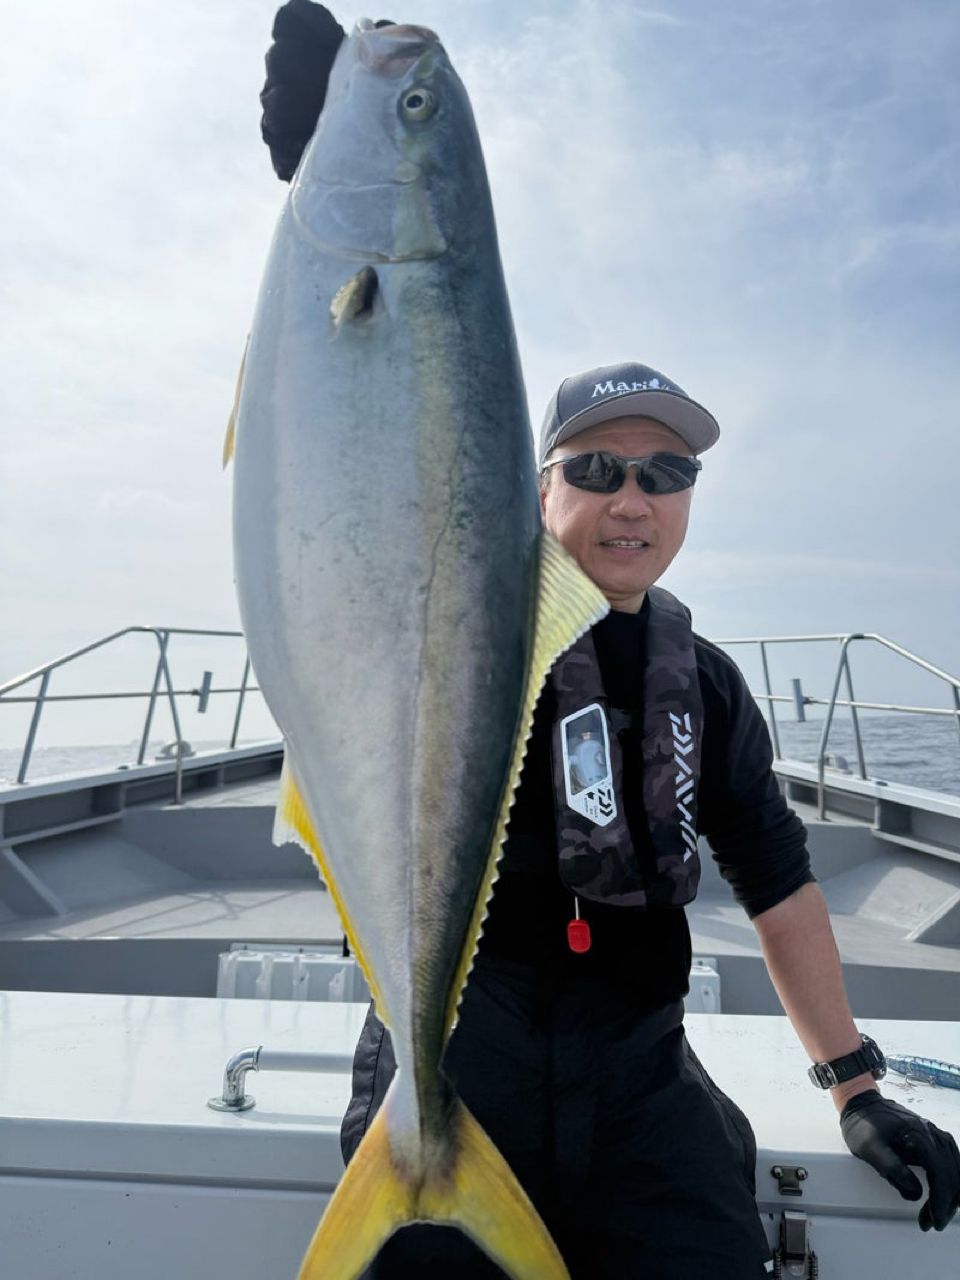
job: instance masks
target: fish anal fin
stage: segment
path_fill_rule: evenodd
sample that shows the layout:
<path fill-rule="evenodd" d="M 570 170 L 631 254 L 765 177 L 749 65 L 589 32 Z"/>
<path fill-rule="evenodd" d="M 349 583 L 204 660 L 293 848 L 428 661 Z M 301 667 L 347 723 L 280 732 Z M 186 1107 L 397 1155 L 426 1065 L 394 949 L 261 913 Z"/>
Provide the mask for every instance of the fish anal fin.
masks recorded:
<path fill-rule="evenodd" d="M 231 460 L 235 452 L 236 430 L 237 419 L 244 377 L 246 356 L 249 345 L 249 336 L 245 344 L 236 383 L 234 399 L 228 422 L 223 448 L 222 463 L 224 470 Z"/>
<path fill-rule="evenodd" d="M 330 868 L 328 860 L 315 830 L 286 750 L 281 774 L 279 793 L 272 836 L 273 843 L 278 846 L 292 842 L 297 843 L 313 857 L 335 905 L 352 953 L 361 967 L 377 1006 L 377 1014 L 386 1025 L 390 1026 L 389 1013 L 357 937 L 353 924 Z"/>
<path fill-rule="evenodd" d="M 326 1209 L 301 1266 L 298 1280 L 356 1280 L 392 1233 L 408 1223 L 429 1221 L 459 1227 L 513 1280 L 570 1280 L 568 1270 L 540 1217 L 501 1154 L 463 1104 L 457 1101 L 451 1120 L 451 1164 L 442 1173 L 426 1172 L 415 1179 L 404 1173 L 390 1151 L 387 1123 L 391 1100 L 390 1092 L 350 1163 Z"/>
<path fill-rule="evenodd" d="M 448 1037 L 456 1024 L 458 1007 L 474 958 L 497 872 L 497 864 L 506 835 L 508 820 L 526 753 L 536 705 L 550 670 L 559 656 L 593 625 L 609 612 L 609 601 L 549 532 L 541 534 L 539 564 L 530 658 L 526 683 L 513 749 L 489 856 L 451 991 L 446 1014 L 445 1033 Z"/>

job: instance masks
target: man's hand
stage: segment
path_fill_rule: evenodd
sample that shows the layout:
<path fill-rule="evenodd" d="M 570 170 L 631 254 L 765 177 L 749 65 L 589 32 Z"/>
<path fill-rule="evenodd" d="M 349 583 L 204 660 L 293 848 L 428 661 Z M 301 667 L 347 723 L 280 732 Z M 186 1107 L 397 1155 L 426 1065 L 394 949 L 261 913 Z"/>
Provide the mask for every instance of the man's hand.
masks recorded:
<path fill-rule="evenodd" d="M 313 134 L 325 99 L 331 69 L 346 33 L 328 10 L 312 0 L 289 0 L 276 13 L 272 30 L 273 43 L 266 54 L 266 79 L 260 98 L 263 109 L 260 132 L 270 151 L 275 172 L 283 181 L 290 181 Z M 389 20 L 380 20 L 376 26 L 392 25 Z"/>
<path fill-rule="evenodd" d="M 266 79 L 260 98 L 263 109 L 261 128 L 263 139 L 269 148 L 274 169 L 281 179 L 288 181 L 292 178 L 306 145 L 313 133 L 325 98 L 330 71 L 344 36 L 343 29 L 326 8 L 309 0 L 290 0 L 277 11 L 272 30 L 273 42 L 266 55 Z"/>
<path fill-rule="evenodd" d="M 917 1217 L 922 1230 L 944 1230 L 960 1207 L 960 1152 L 956 1141 L 951 1135 L 899 1104 L 884 1097 L 875 1089 L 858 1093 L 847 1101 L 840 1116 L 842 1134 L 851 1152 L 871 1165 L 908 1200 L 919 1200 L 923 1194 L 922 1183 L 907 1165 L 919 1166 L 925 1170 L 930 1194 Z"/>

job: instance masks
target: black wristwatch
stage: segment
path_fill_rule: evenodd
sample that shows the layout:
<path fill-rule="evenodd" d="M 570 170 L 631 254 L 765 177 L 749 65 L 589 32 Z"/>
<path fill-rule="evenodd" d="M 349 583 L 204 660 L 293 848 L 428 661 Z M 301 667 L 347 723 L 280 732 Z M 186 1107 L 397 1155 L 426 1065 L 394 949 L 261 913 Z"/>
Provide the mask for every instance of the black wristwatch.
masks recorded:
<path fill-rule="evenodd" d="M 822 1089 L 827 1089 L 867 1072 L 871 1073 L 875 1080 L 880 1080 L 885 1076 L 887 1070 L 885 1057 L 873 1039 L 861 1033 L 862 1047 L 848 1054 L 828 1062 L 814 1064 L 809 1068 L 808 1074 L 814 1085 Z"/>

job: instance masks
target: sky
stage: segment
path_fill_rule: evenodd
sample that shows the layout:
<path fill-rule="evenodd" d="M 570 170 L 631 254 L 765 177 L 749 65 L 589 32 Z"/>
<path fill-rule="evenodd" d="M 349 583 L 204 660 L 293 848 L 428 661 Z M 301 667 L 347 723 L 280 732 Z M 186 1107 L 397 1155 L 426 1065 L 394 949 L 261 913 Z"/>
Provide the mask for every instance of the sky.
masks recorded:
<path fill-rule="evenodd" d="M 960 673 L 960 101 L 960 8 L 950 0 L 729 0 L 678 0 L 657 6 L 611 0 L 417 1 L 382 16 L 434 26 L 470 92 L 486 157 L 533 424 L 560 378 L 595 365 L 635 358 L 664 372 L 717 415 L 722 439 L 705 457 L 686 545 L 662 582 L 692 607 L 696 629 L 711 638 L 877 631 L 955 674 Z M 236 373 L 273 227 L 286 196 L 259 136 L 259 92 L 275 4 L 257 0 L 0 0 L 4 39 L 0 47 L 0 362 L 0 682 L 108 632 L 134 624 L 238 628 L 232 579 L 229 476 L 219 462 Z M 855 658 L 859 696 L 946 705 L 945 690 L 862 647 Z M 153 677 L 154 641 L 141 635 L 61 681 L 60 690 L 104 678 L 140 688 Z M 212 665 L 217 682 L 237 683 L 243 648 L 226 639 L 211 651 L 180 643 L 176 682 L 190 686 Z M 112 712 L 63 712 L 58 727 L 76 742 L 135 737 L 136 716 L 127 702 L 128 733 Z M 809 651 L 776 651 L 775 684 L 806 672 Z M 20 741 L 23 714 L 0 707 L 0 746 Z M 210 737 L 213 721 L 192 717 L 190 732 Z M 336 14 L 348 28 L 364 11 L 342 8 Z M 824 679 L 834 647 L 810 676 Z"/>

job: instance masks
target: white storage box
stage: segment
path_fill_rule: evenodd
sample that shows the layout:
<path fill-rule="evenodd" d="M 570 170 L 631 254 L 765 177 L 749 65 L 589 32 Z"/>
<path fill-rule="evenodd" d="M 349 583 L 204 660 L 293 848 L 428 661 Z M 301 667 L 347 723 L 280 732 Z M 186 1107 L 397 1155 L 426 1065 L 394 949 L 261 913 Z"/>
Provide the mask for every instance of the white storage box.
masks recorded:
<path fill-rule="evenodd" d="M 331 1047 L 352 1055 L 367 1005 L 19 992 L 0 993 L 0 1276 L 5 1280 L 234 1280 L 240 1274 L 292 1280 L 325 1205 L 342 1172 L 338 1129 L 351 1092 L 349 1074 L 250 1073 L 246 1084 L 257 1106 L 240 1114 L 220 1114 L 206 1107 L 207 1099 L 220 1093 L 227 1060 L 241 1049 L 267 1043 L 273 1049 L 310 1052 Z"/>
<path fill-rule="evenodd" d="M 252 947 L 235 945 L 230 951 L 219 956 L 216 995 L 221 998 L 230 998 L 354 1002 L 370 1001 L 369 987 L 354 956 L 344 957 L 339 950 L 302 948 L 294 949 L 264 946 Z"/>
<path fill-rule="evenodd" d="M 367 1004 L 0 992 L 0 1234 L 3 1280 L 168 1280 L 172 1276 L 232 1280 L 240 1274 L 292 1280 L 317 1221 L 340 1174 L 339 1124 L 350 1094 L 349 1073 L 311 1075 L 261 1071 L 246 1078 L 257 1106 L 240 1114 L 215 1113 L 206 1100 L 220 1091 L 226 1060 L 245 1047 L 352 1055 Z M 785 1211 L 796 1215 L 818 1257 L 820 1280 L 901 1280 L 915 1273 L 951 1279 L 960 1272 L 960 1222 L 941 1233 L 921 1233 L 915 1222 L 921 1202 L 909 1203 L 844 1146 L 833 1100 L 808 1083 L 806 1055 L 784 1017 L 689 1014 L 686 1034 L 715 1082 L 748 1113 L 758 1139 L 758 1206 L 772 1243 Z M 860 1021 L 884 1049 L 960 1061 L 960 1024 Z M 956 1135 L 960 1134 L 960 1091 L 901 1085 L 891 1075 L 882 1090 Z M 807 1170 L 797 1195 L 783 1195 L 772 1168 Z"/>
<path fill-rule="evenodd" d="M 693 956 L 689 981 L 689 991 L 684 1000 L 685 1014 L 695 1013 L 722 1013 L 721 992 L 721 982 L 716 960 L 711 957 L 701 957 Z"/>
<path fill-rule="evenodd" d="M 851 1155 L 843 1140 L 833 1096 L 812 1086 L 806 1074 L 810 1062 L 786 1017 L 689 1014 L 685 1019 L 688 1039 L 713 1079 L 748 1115 L 758 1140 L 757 1201 L 771 1243 L 776 1245 L 784 1212 L 803 1214 L 811 1248 L 817 1255 L 820 1280 L 901 1280 L 919 1272 L 946 1280 L 960 1275 L 960 1214 L 946 1231 L 922 1233 L 915 1219 L 926 1197 L 926 1175 L 915 1169 L 925 1189 L 923 1200 L 909 1203 L 867 1164 Z M 960 1062 L 960 1023 L 857 1019 L 859 1029 L 872 1036 L 886 1053 L 907 1053 Z M 960 1091 L 917 1084 L 906 1085 L 892 1071 L 879 1085 L 881 1091 L 960 1139 Z M 793 1170 L 803 1168 L 807 1177 L 796 1180 L 799 1194 L 782 1194 Z M 783 1274 L 805 1278 L 807 1269 Z"/>

